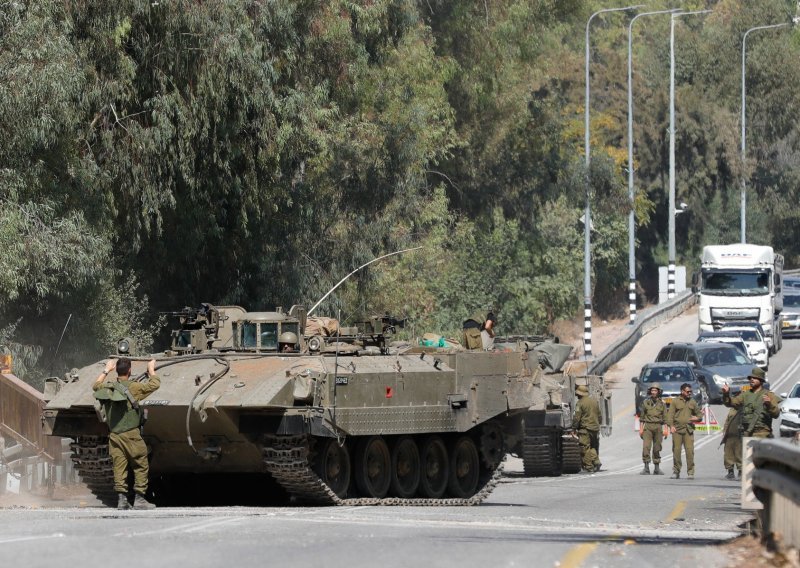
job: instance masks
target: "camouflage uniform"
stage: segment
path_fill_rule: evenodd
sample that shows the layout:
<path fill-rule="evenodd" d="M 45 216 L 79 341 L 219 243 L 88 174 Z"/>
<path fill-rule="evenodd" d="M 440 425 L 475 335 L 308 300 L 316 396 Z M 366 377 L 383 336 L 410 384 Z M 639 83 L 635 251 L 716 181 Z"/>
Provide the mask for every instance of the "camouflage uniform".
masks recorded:
<path fill-rule="evenodd" d="M 661 460 L 660 453 L 662 448 L 663 432 L 667 410 L 665 403 L 659 398 L 656 399 L 648 398 L 643 401 L 640 416 L 640 422 L 642 426 L 642 434 L 643 444 L 642 457 L 646 470 L 650 461 L 652 449 L 652 460 L 654 464 L 659 465 Z"/>
<path fill-rule="evenodd" d="M 599 403 L 588 395 L 588 389 L 584 386 L 580 386 L 577 390 L 579 397 L 573 419 L 572 427 L 577 431 L 581 452 L 583 469 L 587 471 L 599 471 L 601 464 L 599 457 L 599 433 L 601 416 Z"/>
<path fill-rule="evenodd" d="M 133 408 L 130 401 L 105 399 L 101 401 L 105 410 L 110 431 L 109 440 L 109 451 L 112 461 L 114 476 L 114 488 L 117 493 L 127 493 L 128 489 L 127 484 L 128 468 L 132 468 L 134 475 L 134 492 L 140 495 L 145 495 L 148 484 L 149 468 L 146 445 L 143 440 L 139 429 L 141 425 L 139 411 Z M 108 381 L 94 384 L 93 388 L 96 392 L 102 389 L 119 390 L 117 385 L 125 386 L 136 401 L 141 401 L 160 387 L 160 378 L 152 374 L 146 382 L 124 381 Z"/>
<path fill-rule="evenodd" d="M 723 405 L 739 410 L 742 414 L 743 436 L 750 436 L 758 438 L 772 438 L 772 420 L 780 416 L 779 401 L 778 396 L 760 386 L 758 390 L 744 391 L 738 395 L 731 397 L 729 392 L 723 392 Z M 763 399 L 764 394 L 768 396 L 770 402 L 769 406 L 765 405 Z"/>
<path fill-rule="evenodd" d="M 685 451 L 687 464 L 687 474 L 691 479 L 694 475 L 694 425 L 691 421 L 700 419 L 700 414 L 698 406 L 695 400 L 691 398 L 687 400 L 680 396 L 674 399 L 667 414 L 666 424 L 671 428 L 675 427 L 676 431 L 672 434 L 673 438 L 673 471 L 676 477 L 679 476 L 682 467 L 681 454 L 682 447 Z"/>

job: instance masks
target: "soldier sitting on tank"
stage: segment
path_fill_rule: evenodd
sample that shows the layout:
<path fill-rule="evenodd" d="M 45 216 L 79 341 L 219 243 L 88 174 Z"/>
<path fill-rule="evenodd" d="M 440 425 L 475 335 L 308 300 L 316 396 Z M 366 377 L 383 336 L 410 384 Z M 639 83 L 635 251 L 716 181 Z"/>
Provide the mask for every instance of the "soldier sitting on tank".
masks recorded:
<path fill-rule="evenodd" d="M 293 332 L 286 331 L 279 336 L 278 345 L 278 349 L 280 353 L 299 353 L 298 336 Z"/>
<path fill-rule="evenodd" d="M 463 322 L 463 344 L 466 349 L 471 350 L 490 350 L 493 348 L 494 336 L 494 327 L 496 323 L 496 317 L 491 307 L 486 314 L 483 310 L 476 311 L 472 316 Z"/>

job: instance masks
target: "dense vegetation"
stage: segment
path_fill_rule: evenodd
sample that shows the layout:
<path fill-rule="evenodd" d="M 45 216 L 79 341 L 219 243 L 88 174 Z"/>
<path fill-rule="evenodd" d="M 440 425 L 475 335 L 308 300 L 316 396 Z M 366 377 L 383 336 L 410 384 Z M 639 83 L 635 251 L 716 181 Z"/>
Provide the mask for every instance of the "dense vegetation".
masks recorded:
<path fill-rule="evenodd" d="M 596 0 L 370 0 L 103 2 L 95 0 L 0 1 L 0 342 L 15 351 L 17 372 L 32 377 L 59 372 L 110 351 L 117 338 L 132 334 L 141 350 L 150 347 L 161 324 L 156 313 L 206 301 L 258 309 L 313 302 L 352 269 L 381 254 L 419 245 L 426 247 L 362 270 L 324 304 L 323 311 L 349 319 L 380 310 L 408 316 L 415 332 L 455 332 L 465 315 L 489 303 L 499 307 L 502 332 L 539 331 L 580 311 L 582 300 L 584 26 L 591 11 L 617 4 Z M 749 186 L 748 241 L 775 244 L 793 265 L 800 259 L 800 129 L 800 31 L 786 30 L 753 33 L 748 44 L 748 162 L 739 159 L 740 52 L 742 32 L 753 26 L 790 20 L 795 8 L 792 0 L 688 2 L 653 2 L 650 7 L 713 8 L 712 15 L 681 18 L 677 27 L 677 195 L 690 209 L 677 219 L 678 261 L 692 269 L 703 244 L 739 241 L 739 180 L 746 174 Z M 628 14 L 607 14 L 592 23 L 592 123 L 593 277 L 595 310 L 604 317 L 625 309 L 627 278 L 626 46 Z M 634 30 L 637 269 L 647 297 L 655 294 L 657 267 L 667 261 L 669 16 L 639 19 Z"/>

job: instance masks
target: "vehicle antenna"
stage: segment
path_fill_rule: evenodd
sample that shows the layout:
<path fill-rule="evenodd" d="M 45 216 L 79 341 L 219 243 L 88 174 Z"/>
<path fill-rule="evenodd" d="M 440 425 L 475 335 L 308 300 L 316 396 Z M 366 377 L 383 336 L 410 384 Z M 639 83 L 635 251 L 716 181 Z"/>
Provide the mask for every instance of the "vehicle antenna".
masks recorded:
<path fill-rule="evenodd" d="M 315 309 L 334 291 L 351 276 L 363 268 L 375 262 L 391 256 L 424 248 L 423 246 L 415 247 L 397 251 L 380 256 L 358 267 L 342 279 L 333 287 L 318 301 L 311 307 L 307 313 L 308 316 L 311 316 Z"/>
<path fill-rule="evenodd" d="M 56 349 L 51 360 L 50 374 L 52 375 L 52 368 L 55 361 L 57 355 L 60 349 L 61 344 L 67 328 L 71 320 L 72 314 L 69 314 L 68 318 L 63 329 Z"/>

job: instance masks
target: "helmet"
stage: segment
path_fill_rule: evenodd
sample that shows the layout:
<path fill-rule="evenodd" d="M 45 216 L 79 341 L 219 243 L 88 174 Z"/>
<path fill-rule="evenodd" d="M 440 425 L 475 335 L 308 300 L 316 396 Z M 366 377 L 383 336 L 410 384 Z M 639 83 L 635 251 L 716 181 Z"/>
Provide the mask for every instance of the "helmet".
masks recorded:
<path fill-rule="evenodd" d="M 282 344 L 289 344 L 294 345 L 298 343 L 298 336 L 293 332 L 288 331 L 282 333 L 279 337 L 278 342 Z"/>
<path fill-rule="evenodd" d="M 648 394 L 652 389 L 655 389 L 659 391 L 659 395 L 663 394 L 663 389 L 661 388 L 659 383 L 654 383 L 650 385 L 649 385 L 647 390 Z"/>
<path fill-rule="evenodd" d="M 748 376 L 748 378 L 755 378 L 759 380 L 763 384 L 766 379 L 766 375 L 763 369 L 759 367 L 753 367 Z"/>
<path fill-rule="evenodd" d="M 587 396 L 589 395 L 589 391 L 586 385 L 579 385 L 576 389 L 576 394 L 580 396 Z"/>

